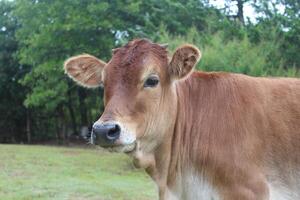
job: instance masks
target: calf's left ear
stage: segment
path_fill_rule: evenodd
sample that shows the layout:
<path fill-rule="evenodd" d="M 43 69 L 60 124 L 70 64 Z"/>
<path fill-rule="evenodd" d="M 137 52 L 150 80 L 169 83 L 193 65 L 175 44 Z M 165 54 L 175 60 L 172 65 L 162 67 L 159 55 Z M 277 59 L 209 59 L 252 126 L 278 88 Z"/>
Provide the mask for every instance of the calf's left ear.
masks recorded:
<path fill-rule="evenodd" d="M 200 50 L 196 47 L 192 45 L 183 45 L 177 49 L 173 55 L 173 56 L 169 65 L 169 72 L 172 78 L 176 79 L 180 79 L 186 77 L 193 69 L 201 58 L 201 54 Z"/>

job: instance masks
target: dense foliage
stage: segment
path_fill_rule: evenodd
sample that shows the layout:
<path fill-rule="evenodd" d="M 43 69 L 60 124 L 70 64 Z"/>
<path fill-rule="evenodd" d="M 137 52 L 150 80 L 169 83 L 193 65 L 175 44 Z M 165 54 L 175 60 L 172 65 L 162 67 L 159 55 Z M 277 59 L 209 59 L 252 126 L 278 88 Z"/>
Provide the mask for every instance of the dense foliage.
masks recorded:
<path fill-rule="evenodd" d="M 298 0 L 235 0 L 231 1 L 227 0 L 225 5 L 232 4 L 237 7 L 238 11 L 236 15 L 232 15 L 232 11 L 227 7 L 220 9 L 214 7 L 206 0 L 164 0 L 150 0 L 146 1 L 136 0 L 92 0 L 88 1 L 80 0 L 18 0 L 12 1 L 0 0 L 0 142 L 29 142 L 38 140 L 56 138 L 60 141 L 64 141 L 72 135 L 78 136 L 82 131 L 83 127 L 89 127 L 94 120 L 99 116 L 102 108 L 102 89 L 87 90 L 80 88 L 67 78 L 63 71 L 62 65 L 65 59 L 73 55 L 84 53 L 92 54 L 104 60 L 109 60 L 112 48 L 119 46 L 136 37 L 146 37 L 156 42 L 169 43 L 170 52 L 180 44 L 190 42 L 200 47 L 203 53 L 203 58 L 198 66 L 198 70 L 211 71 L 227 71 L 243 73 L 258 76 L 299 76 L 300 60 L 300 5 Z M 247 4 L 252 6 L 256 12 L 255 22 L 245 19 L 242 8 Z"/>

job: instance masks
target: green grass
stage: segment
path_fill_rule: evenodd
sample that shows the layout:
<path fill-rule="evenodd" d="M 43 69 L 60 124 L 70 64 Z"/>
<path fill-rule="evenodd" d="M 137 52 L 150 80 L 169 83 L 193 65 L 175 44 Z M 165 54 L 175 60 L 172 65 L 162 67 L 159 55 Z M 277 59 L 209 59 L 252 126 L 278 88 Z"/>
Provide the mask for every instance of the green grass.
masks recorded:
<path fill-rule="evenodd" d="M 155 183 L 142 171 L 134 168 L 129 157 L 122 154 L 110 153 L 99 150 L 78 148 L 53 147 L 41 146 L 10 145 L 0 145 L 0 199 L 7 200 L 55 199 L 94 200 L 148 200 L 157 199 Z"/>

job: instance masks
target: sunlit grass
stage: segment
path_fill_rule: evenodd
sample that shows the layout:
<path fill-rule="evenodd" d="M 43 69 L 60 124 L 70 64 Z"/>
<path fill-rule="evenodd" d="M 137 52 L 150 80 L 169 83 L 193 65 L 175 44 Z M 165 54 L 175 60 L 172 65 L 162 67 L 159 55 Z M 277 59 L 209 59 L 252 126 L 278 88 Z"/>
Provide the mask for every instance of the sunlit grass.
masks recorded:
<path fill-rule="evenodd" d="M 157 199 L 155 185 L 143 171 L 135 169 L 132 165 L 130 160 L 126 155 L 118 154 L 113 154 L 93 149 L 68 148 L 62 147 L 30 146 L 18 145 L 0 145 L 0 199 L 10 200 L 11 199 L 19 200 L 44 199 L 72 199 L 79 200 L 83 199 L 100 200 L 148 200 Z"/>

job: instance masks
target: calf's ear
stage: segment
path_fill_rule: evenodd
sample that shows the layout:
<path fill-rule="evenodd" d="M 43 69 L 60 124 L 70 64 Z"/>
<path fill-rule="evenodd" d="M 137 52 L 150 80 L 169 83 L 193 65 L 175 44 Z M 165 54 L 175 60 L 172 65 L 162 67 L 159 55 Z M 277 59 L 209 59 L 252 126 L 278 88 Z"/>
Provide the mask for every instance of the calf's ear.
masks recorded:
<path fill-rule="evenodd" d="M 65 73 L 76 82 L 80 85 L 86 87 L 92 88 L 93 87 L 99 87 L 102 83 L 102 73 L 103 69 L 106 64 L 106 63 L 95 57 L 87 54 L 82 54 L 84 55 L 80 55 L 72 57 L 65 61 L 64 65 Z"/>
<path fill-rule="evenodd" d="M 196 47 L 192 45 L 186 45 L 181 46 L 177 49 L 173 55 L 173 56 L 169 65 L 169 72 L 172 78 L 175 79 L 180 79 L 186 77 L 193 69 L 201 58 L 201 54 L 200 50 Z"/>

